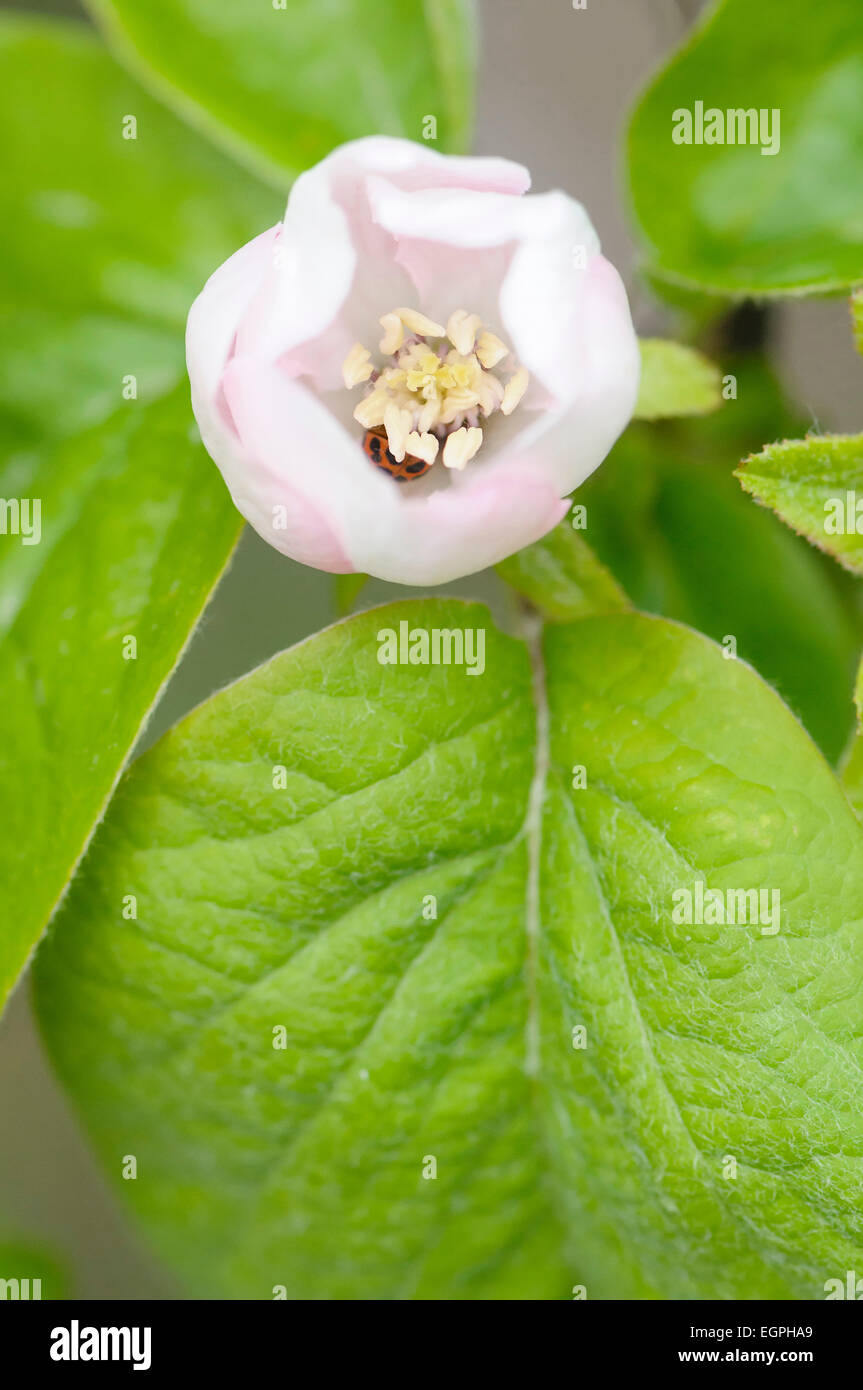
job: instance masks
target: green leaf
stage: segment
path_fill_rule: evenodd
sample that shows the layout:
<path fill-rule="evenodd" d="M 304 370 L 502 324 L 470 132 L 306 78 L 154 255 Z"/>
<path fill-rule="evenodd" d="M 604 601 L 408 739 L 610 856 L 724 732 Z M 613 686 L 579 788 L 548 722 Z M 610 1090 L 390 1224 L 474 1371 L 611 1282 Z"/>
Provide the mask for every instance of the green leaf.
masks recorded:
<path fill-rule="evenodd" d="M 61 314 L 39 308 L 29 308 L 4 314 L 10 349 L 0 359 L 0 405 L 20 431 L 52 440 L 75 435 L 106 420 L 122 403 L 124 389 L 143 402 L 157 399 L 175 386 L 183 373 L 183 337 L 180 328 L 172 330 L 120 317 L 85 313 Z"/>
<path fill-rule="evenodd" d="M 135 402 L 94 431 L 49 450 L 13 452 L 0 470 L 0 496 L 7 500 L 0 558 L 0 700 L 4 729 L 0 752 L 4 831 L 0 846 L 0 1001 L 6 996 L 62 892 L 105 806 L 142 723 L 154 703 L 235 544 L 240 522 L 217 472 L 196 440 L 184 389 L 149 407 Z M 21 498 L 40 501 L 41 535 L 38 544 L 27 544 L 24 521 L 35 519 L 20 507 Z M 9 498 L 18 508 L 18 534 L 13 534 Z"/>
<path fill-rule="evenodd" d="M 753 402 L 763 388 L 757 372 L 737 365 L 740 395 L 718 415 L 695 425 L 635 426 L 628 431 L 599 471 L 574 496 L 587 510 L 586 538 L 637 607 L 683 621 L 719 641 L 733 636 L 739 656 L 752 663 L 794 709 L 831 761 L 840 756 L 851 726 L 851 692 L 861 640 L 861 623 L 838 572 L 766 511 L 752 506 L 740 492 L 730 470 L 755 439 L 764 439 L 767 426 Z M 781 419 L 767 396 L 768 419 Z"/>
<path fill-rule="evenodd" d="M 858 817 L 863 819 L 863 734 L 861 734 L 861 723 L 863 723 L 863 663 L 860 664 L 855 687 L 855 704 L 857 712 L 857 729 L 844 758 L 841 772 L 842 782 L 849 799 Z"/>
<path fill-rule="evenodd" d="M 134 1152 L 139 1181 L 119 1184 L 148 1237 L 198 1296 L 321 1298 L 569 1298 L 576 1283 L 598 1298 L 813 1298 L 863 1259 L 861 1145 L 863 834 L 832 774 L 789 711 L 743 662 L 727 661 L 708 640 L 665 621 L 625 612 L 551 628 L 543 651 L 497 634 L 483 608 L 427 599 L 362 614 L 285 653 L 199 708 L 131 769 L 35 965 L 36 1003 L 50 1053 L 112 1174 Z M 700 881 L 712 889 L 780 892 L 779 926 L 676 924 L 675 893 Z M 381 665 L 381 635 L 411 628 L 485 631 L 483 675 L 457 665 Z M 127 894 L 137 895 L 137 918 L 122 913 Z"/>
<path fill-rule="evenodd" d="M 0 490 L 5 505 L 0 548 L 0 696 L 6 731 L 0 758 L 6 830 L 0 852 L 0 1002 L 5 997 L 68 880 L 138 732 L 235 543 L 239 524 L 215 471 L 193 439 L 185 387 L 176 399 L 152 405 L 183 376 L 183 328 L 189 305 L 212 269 L 280 213 L 273 195 L 186 129 L 124 74 L 83 26 L 5 17 L 0 22 L 0 137 L 7 154 L 7 176 L 0 186 L 0 303 L 7 329 L 0 375 L 0 428 L 4 443 Z M 14 534 L 14 508 L 24 499 L 39 499 L 43 536 L 34 546 Z M 138 636 L 138 660 L 122 661 L 122 635 Z M 132 116 L 136 139 L 122 136 Z"/>
<path fill-rule="evenodd" d="M 609 570 L 602 564 L 573 527 L 571 518 L 566 519 L 538 542 L 516 554 L 497 566 L 497 571 L 505 581 L 531 602 L 548 620 L 565 623 L 591 614 L 615 612 L 628 607 L 628 599 Z"/>
<path fill-rule="evenodd" d="M 0 1240 L 0 1301 L 16 1301 L 59 1300 L 69 1298 L 69 1275 L 54 1255 L 31 1243 L 7 1239 Z"/>
<path fill-rule="evenodd" d="M 853 741 L 842 770 L 842 783 L 851 804 L 859 818 L 863 820 L 863 738 L 858 734 Z"/>
<path fill-rule="evenodd" d="M 863 289 L 859 289 L 851 298 L 852 324 L 855 345 L 859 353 L 863 354 Z"/>
<path fill-rule="evenodd" d="M 837 291 L 863 280 L 863 31 L 857 6 L 845 0 L 794 0 L 753 6 L 752 0 L 721 0 L 651 85 L 635 110 L 628 136 L 628 165 L 632 205 L 651 271 L 673 282 L 730 295 Z M 764 112 L 764 138 L 755 143 L 731 143 L 723 121 L 724 143 L 695 143 L 697 102 L 708 110 Z M 683 132 L 684 110 L 691 114 L 693 144 L 674 143 L 672 130 Z M 763 154 L 779 120 L 777 153 Z"/>
<path fill-rule="evenodd" d="M 764 448 L 761 452 L 746 459 L 736 474 L 743 488 L 765 506 L 772 508 L 791 528 L 828 553 L 854 574 L 863 574 L 863 435 L 814 435 L 802 440 L 787 440 Z"/>
<path fill-rule="evenodd" d="M 184 375 L 183 334 L 189 306 L 211 272 L 243 243 L 279 219 L 279 200 L 186 128 L 123 73 L 84 26 L 6 17 L 0 19 L 0 136 L 6 159 L 6 176 L 0 184 L 0 303 L 6 327 L 0 377 L 0 404 L 22 428 L 49 437 L 72 434 L 104 419 L 123 403 L 124 378 L 136 377 L 138 400 L 152 400 Z M 127 116 L 137 120 L 136 139 L 122 138 Z"/>
<path fill-rule="evenodd" d="M 640 340 L 642 370 L 639 394 L 634 413 L 636 419 L 651 420 L 679 416 L 703 415 L 716 409 L 722 404 L 722 383 L 719 369 L 699 351 L 679 343 L 657 339 Z"/>
<path fill-rule="evenodd" d="M 133 0 L 87 0 L 88 7 L 121 58 L 183 117 L 281 186 L 345 141 L 373 133 L 428 139 L 428 117 L 438 122 L 433 137 L 443 149 L 465 149 L 472 128 L 475 51 L 475 18 L 472 0 L 381 0 L 371 9 L 365 0 L 286 0 L 277 7 L 269 0 L 239 7 L 234 0 L 149 0 L 145 7 Z"/>

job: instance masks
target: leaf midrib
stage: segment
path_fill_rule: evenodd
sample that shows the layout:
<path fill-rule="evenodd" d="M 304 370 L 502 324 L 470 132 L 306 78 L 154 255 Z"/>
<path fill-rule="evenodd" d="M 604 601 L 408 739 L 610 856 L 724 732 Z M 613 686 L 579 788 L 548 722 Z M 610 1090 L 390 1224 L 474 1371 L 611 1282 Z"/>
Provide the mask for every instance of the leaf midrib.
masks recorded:
<path fill-rule="evenodd" d="M 525 976 L 526 998 L 525 1043 L 525 1070 L 528 1077 L 536 1081 L 540 1074 L 540 1029 L 538 999 L 541 858 L 542 854 L 542 820 L 550 762 L 550 714 L 547 693 L 545 664 L 542 643 L 543 626 L 538 617 L 534 616 L 528 620 L 525 636 L 531 667 L 532 693 L 536 722 L 533 774 L 529 791 L 526 815 L 521 834 L 525 838 L 527 853 L 527 868 L 525 888 Z"/>

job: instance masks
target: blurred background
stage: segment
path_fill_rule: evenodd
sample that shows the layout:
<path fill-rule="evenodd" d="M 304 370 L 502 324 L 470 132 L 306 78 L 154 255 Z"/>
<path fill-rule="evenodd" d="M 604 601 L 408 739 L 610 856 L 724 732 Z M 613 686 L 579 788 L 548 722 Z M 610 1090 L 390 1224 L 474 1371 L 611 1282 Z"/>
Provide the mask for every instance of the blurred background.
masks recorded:
<path fill-rule="evenodd" d="M 480 0 L 481 56 L 476 150 L 520 159 L 532 169 L 536 190 L 559 186 L 586 202 L 607 254 L 626 278 L 639 334 L 662 333 L 664 314 L 636 284 L 634 247 L 628 231 L 621 165 L 621 137 L 631 103 L 666 53 L 681 41 L 701 7 L 696 0 L 588 0 L 587 9 L 574 11 L 569 0 Z M 128 1231 L 46 1066 L 30 1019 L 26 983 L 20 986 L 0 1026 L 0 1220 L 27 1238 L 43 1238 L 69 1266 L 74 1294 L 84 1298 L 120 1299 L 177 1296 Z M 335 618 L 333 579 L 282 559 L 247 530 L 231 567 L 145 735 L 143 747 L 211 692 Z M 779 374 L 804 417 L 821 430 L 857 430 L 861 425 L 860 364 L 852 349 L 846 299 L 788 302 L 770 311 L 768 329 Z M 74 15 L 87 22 L 77 0 L 37 0 L 13 7 L 0 0 L 0 8 Z M 487 576 L 450 586 L 461 594 L 489 599 L 494 589 Z M 362 592 L 361 607 L 392 597 L 393 587 L 372 583 Z"/>

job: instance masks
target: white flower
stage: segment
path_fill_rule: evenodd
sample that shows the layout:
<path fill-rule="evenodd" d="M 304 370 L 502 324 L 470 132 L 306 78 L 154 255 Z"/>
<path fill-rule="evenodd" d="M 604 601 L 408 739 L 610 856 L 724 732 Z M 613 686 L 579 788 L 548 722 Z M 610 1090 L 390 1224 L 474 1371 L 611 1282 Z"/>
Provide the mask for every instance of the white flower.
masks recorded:
<path fill-rule="evenodd" d="M 432 586 L 483 569 L 538 539 L 561 519 L 569 506 L 563 499 L 599 465 L 631 416 L 638 390 L 639 352 L 624 290 L 581 205 L 561 192 L 525 196 L 530 177 L 521 166 L 502 159 L 447 157 L 407 141 L 374 137 L 343 146 L 294 183 L 284 221 L 238 251 L 209 280 L 188 316 L 187 353 L 193 405 L 203 439 L 242 514 L 269 543 L 302 562 L 333 572 L 362 571 L 393 582 Z"/>

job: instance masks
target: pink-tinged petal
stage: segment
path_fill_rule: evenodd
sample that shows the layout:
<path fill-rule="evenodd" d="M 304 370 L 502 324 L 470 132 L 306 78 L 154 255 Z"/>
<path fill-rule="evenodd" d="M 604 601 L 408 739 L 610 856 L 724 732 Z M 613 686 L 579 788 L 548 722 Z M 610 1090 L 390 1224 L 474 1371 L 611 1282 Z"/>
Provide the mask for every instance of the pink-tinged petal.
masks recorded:
<path fill-rule="evenodd" d="M 545 324 L 551 316 L 568 332 L 578 309 L 583 273 L 577 267 L 599 252 L 599 242 L 583 206 L 559 191 L 527 198 L 451 189 L 407 193 L 387 180 L 375 178 L 369 180 L 369 195 L 375 220 L 394 237 L 398 262 L 411 274 L 425 311 L 444 319 L 453 308 L 468 305 L 497 331 L 503 332 L 519 360 L 535 375 L 543 387 L 555 394 L 565 379 L 566 362 L 558 362 L 556 355 L 561 333 L 552 329 L 553 351 L 546 345 Z"/>
<path fill-rule="evenodd" d="M 530 172 L 521 164 L 501 157 L 445 155 L 435 150 L 427 144 L 386 136 L 371 136 L 343 144 L 311 171 L 329 178 L 344 191 L 345 183 L 356 183 L 373 174 L 383 175 L 407 190 L 427 188 L 463 188 L 520 195 L 530 190 Z"/>
<path fill-rule="evenodd" d="M 529 185 L 529 175 L 523 167 L 506 160 L 446 156 L 409 141 L 377 136 L 346 144 L 297 179 L 290 194 L 273 271 L 249 305 L 238 332 L 237 351 L 281 359 L 292 376 L 307 375 L 319 390 L 333 389 L 339 384 L 341 363 L 354 340 L 376 342 L 381 313 L 414 298 L 412 281 L 397 259 L 395 239 L 377 224 L 369 205 L 368 178 L 383 174 L 404 188 L 481 187 L 492 197 L 499 192 L 522 193 Z"/>
<path fill-rule="evenodd" d="M 522 470 L 473 475 L 467 486 L 447 487 L 423 497 L 393 482 L 368 462 L 359 444 L 309 391 L 277 370 L 251 359 L 234 359 L 225 373 L 223 388 L 243 446 L 243 465 L 222 470 L 239 510 L 265 540 L 286 554 L 318 568 L 341 572 L 351 569 L 410 586 L 439 584 L 486 567 L 539 538 L 565 514 L 567 507 L 547 481 Z M 286 507 L 291 518 L 288 531 L 273 529 L 275 507 Z M 312 540 L 303 540 L 302 526 L 309 523 Z"/>
<path fill-rule="evenodd" d="M 637 397 L 640 375 L 640 354 L 624 286 L 616 269 L 602 256 L 594 256 L 580 275 L 578 311 L 570 318 L 553 319 L 561 360 L 569 364 L 571 383 L 563 379 L 556 383 L 561 392 L 569 385 L 567 403 L 548 413 L 526 413 L 522 428 L 508 438 L 496 452 L 491 467 L 505 469 L 516 463 L 548 478 L 561 495 L 572 491 L 597 468 L 631 419 Z"/>
<path fill-rule="evenodd" d="M 542 383 L 558 406 L 564 406 L 578 397 L 591 350 L 590 333 L 597 325 L 592 321 L 588 329 L 588 316 L 585 300 L 596 280 L 595 262 L 600 261 L 598 240 L 580 204 L 557 194 L 557 206 L 544 225 L 518 245 L 500 292 L 500 307 L 504 331 L 518 358 L 536 380 Z M 623 299 L 627 337 L 635 340 L 624 293 Z M 621 330 L 617 303 L 613 303 L 615 335 Z"/>
<path fill-rule="evenodd" d="M 340 572 L 358 568 L 350 540 L 357 530 L 390 532 L 396 506 L 395 485 L 369 462 L 361 447 L 361 429 L 349 434 L 334 416 L 306 387 L 270 364 L 250 358 L 234 358 L 222 378 L 225 397 L 237 429 L 242 453 L 215 457 L 238 508 L 257 532 L 277 549 L 315 567 Z M 300 516 L 312 519 L 314 538 L 309 548 L 302 541 Z M 288 530 L 281 528 L 282 515 L 274 509 L 285 507 L 288 513 Z"/>
<path fill-rule="evenodd" d="M 347 215 L 333 198 L 328 184 L 313 170 L 300 176 L 293 186 L 270 271 L 248 303 L 237 333 L 237 355 L 256 354 L 273 360 L 324 333 L 340 316 L 354 280 L 358 259 Z"/>
<path fill-rule="evenodd" d="M 246 244 L 224 263 L 209 279 L 190 309 L 186 334 L 186 352 L 193 408 L 205 446 L 212 455 L 216 449 L 231 448 L 233 437 L 230 422 L 225 413 L 221 393 L 221 377 L 230 356 L 240 320 L 247 304 L 268 272 L 279 229 L 278 224 Z"/>
<path fill-rule="evenodd" d="M 535 477 L 526 471 L 514 469 L 485 478 L 478 472 L 469 486 L 443 489 L 421 500 L 400 499 L 396 529 L 388 534 L 355 534 L 350 549 L 356 568 L 386 581 L 417 586 L 431 586 L 446 583 L 491 566 L 542 537 L 561 520 L 570 507 L 544 479 Z"/>
<path fill-rule="evenodd" d="M 580 205 L 561 193 L 548 193 L 528 198 L 467 188 L 447 187 L 406 191 L 390 180 L 372 176 L 368 181 L 370 206 L 376 223 L 395 238 L 425 239 L 458 249 L 484 248 L 529 238 L 547 240 L 574 225 L 586 236 L 590 233 L 595 244 L 596 237 Z"/>
<path fill-rule="evenodd" d="M 278 490 L 280 505 L 284 507 L 285 522 L 276 528 L 271 517 L 265 531 L 256 526 L 260 535 L 282 553 L 308 566 L 332 573 L 351 573 L 356 569 L 344 551 L 336 532 L 318 508 L 300 493 L 282 481 Z"/>

